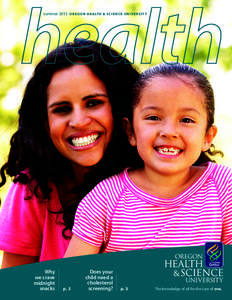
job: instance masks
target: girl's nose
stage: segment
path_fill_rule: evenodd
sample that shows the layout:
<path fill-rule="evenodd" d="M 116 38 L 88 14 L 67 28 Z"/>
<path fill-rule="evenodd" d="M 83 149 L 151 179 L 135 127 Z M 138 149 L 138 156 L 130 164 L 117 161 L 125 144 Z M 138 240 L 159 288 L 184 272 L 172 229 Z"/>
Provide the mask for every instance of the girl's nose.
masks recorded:
<path fill-rule="evenodd" d="M 160 135 L 161 137 L 172 138 L 177 138 L 179 135 L 177 127 L 174 123 L 170 122 L 166 122 L 163 126 L 160 131 Z"/>
<path fill-rule="evenodd" d="M 91 121 L 91 119 L 87 113 L 82 109 L 75 109 L 71 115 L 70 114 L 69 126 L 75 128 L 82 128 L 87 126 Z"/>

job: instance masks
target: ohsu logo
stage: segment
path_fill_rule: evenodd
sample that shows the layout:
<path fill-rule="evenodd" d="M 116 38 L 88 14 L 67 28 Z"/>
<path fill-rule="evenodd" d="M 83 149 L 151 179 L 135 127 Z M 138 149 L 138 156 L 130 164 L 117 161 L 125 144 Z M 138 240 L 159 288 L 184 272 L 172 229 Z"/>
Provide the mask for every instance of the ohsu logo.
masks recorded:
<path fill-rule="evenodd" d="M 218 244 L 214 244 L 212 247 L 207 250 L 207 254 L 209 257 L 210 261 L 213 261 L 211 262 L 218 260 L 219 256 L 220 258 L 222 254 L 222 252 L 219 248 Z"/>
<path fill-rule="evenodd" d="M 223 265 L 223 243 L 219 242 L 207 242 L 205 245 L 205 263 L 206 267 L 212 267 L 221 268 Z"/>

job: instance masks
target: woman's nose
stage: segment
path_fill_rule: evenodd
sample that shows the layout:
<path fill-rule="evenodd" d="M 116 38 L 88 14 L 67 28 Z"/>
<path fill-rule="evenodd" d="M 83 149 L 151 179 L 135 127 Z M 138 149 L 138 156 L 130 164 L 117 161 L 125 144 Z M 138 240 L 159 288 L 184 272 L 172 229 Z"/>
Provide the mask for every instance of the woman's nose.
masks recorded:
<path fill-rule="evenodd" d="M 78 108 L 78 109 L 73 110 L 73 112 L 70 117 L 69 124 L 70 127 L 77 128 L 81 128 L 86 126 L 90 123 L 91 119 L 86 111 L 82 109 Z"/>
<path fill-rule="evenodd" d="M 173 123 L 175 122 L 166 122 L 162 127 L 160 131 L 160 136 L 162 137 L 171 138 L 169 137 L 177 138 L 179 135 L 178 129 L 176 124 Z"/>

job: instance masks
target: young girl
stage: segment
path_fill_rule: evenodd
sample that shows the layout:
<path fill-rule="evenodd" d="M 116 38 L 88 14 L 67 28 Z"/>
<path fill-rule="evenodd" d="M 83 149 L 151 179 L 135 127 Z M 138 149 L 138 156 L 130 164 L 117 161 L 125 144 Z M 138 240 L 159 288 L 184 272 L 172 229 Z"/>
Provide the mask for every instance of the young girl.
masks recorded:
<path fill-rule="evenodd" d="M 0 186 L 6 183 L 5 172 L 15 179 L 1 208 L 0 223 L 0 249 L 4 251 L 2 267 L 8 267 L 40 261 L 62 258 L 67 248 L 71 235 L 75 212 L 80 201 L 98 182 L 124 169 L 133 155 L 121 124 L 123 115 L 131 96 L 132 87 L 139 74 L 129 62 L 121 58 L 117 52 L 105 45 L 82 39 L 77 39 L 72 43 L 64 45 L 53 51 L 36 66 L 34 73 L 27 85 L 19 112 L 19 126 L 11 141 L 11 147 L 8 161 L 1 169 L 2 180 Z"/>
<path fill-rule="evenodd" d="M 161 64 L 145 71 L 140 77 L 135 86 L 131 115 L 124 119 L 124 125 L 131 145 L 137 146 L 138 152 L 144 163 L 141 168 L 134 169 L 130 168 L 119 174 L 105 180 L 96 186 L 83 200 L 79 206 L 75 218 L 73 230 L 74 233 L 65 257 L 105 252 L 164 247 L 203 245 L 208 241 L 221 241 L 225 244 L 232 244 L 232 173 L 230 168 L 212 163 L 207 154 L 215 154 L 210 149 L 217 130 L 214 124 L 214 97 L 212 88 L 205 76 L 188 65 L 180 64 L 171 65 Z"/>

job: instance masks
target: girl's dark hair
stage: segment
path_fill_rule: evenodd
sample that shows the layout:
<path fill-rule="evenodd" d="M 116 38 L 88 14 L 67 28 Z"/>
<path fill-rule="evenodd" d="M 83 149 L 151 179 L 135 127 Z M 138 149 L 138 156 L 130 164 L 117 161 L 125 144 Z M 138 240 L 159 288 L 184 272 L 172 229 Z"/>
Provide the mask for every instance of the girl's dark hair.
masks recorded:
<path fill-rule="evenodd" d="M 205 105 L 207 113 L 207 131 L 214 123 L 215 104 L 213 88 L 212 87 L 206 76 L 201 73 L 201 72 L 186 64 L 178 63 L 173 64 L 171 63 L 168 64 L 162 63 L 160 64 L 149 68 L 142 73 L 140 75 L 134 86 L 131 107 L 129 114 L 129 119 L 132 123 L 133 117 L 133 111 L 135 107 L 140 101 L 143 89 L 146 88 L 149 83 L 153 78 L 162 76 L 165 77 L 172 77 L 174 76 L 187 83 L 184 79 L 183 76 L 190 78 L 192 82 L 191 84 L 200 89 L 203 93 L 205 97 Z M 200 157 L 198 159 L 193 165 L 199 165 L 206 162 L 210 161 L 214 162 L 216 161 L 209 157 L 218 154 L 223 155 L 222 151 L 215 150 L 215 146 L 212 144 L 210 148 L 206 151 L 201 153 Z"/>
<path fill-rule="evenodd" d="M 101 161 L 92 168 L 92 172 L 87 173 L 83 184 L 77 187 L 72 201 L 63 205 L 63 221 L 65 228 L 63 235 L 65 237 L 65 230 L 72 229 L 76 209 L 81 199 L 101 180 L 123 170 L 127 166 L 139 159 L 134 149 L 130 146 L 125 133 L 121 125 L 122 119 L 127 113 L 133 85 L 137 79 L 139 74 L 136 70 L 126 58 L 122 58 L 116 51 L 104 44 L 82 39 L 76 39 L 73 43 L 69 43 L 61 46 L 51 52 L 37 64 L 32 77 L 27 84 L 19 112 L 19 124 L 18 129 L 11 138 L 11 145 L 8 160 L 1 168 L 1 178 L 0 187 L 6 183 L 6 174 L 14 178 L 14 183 L 18 182 L 26 185 L 31 194 L 35 194 L 38 199 L 48 201 L 52 190 L 51 183 L 58 183 L 62 182 L 68 174 L 72 174 L 72 170 L 70 161 L 61 155 L 54 146 L 50 138 L 46 129 L 47 115 L 47 88 L 54 73 L 62 69 L 70 67 L 74 63 L 87 65 L 99 79 L 103 81 L 106 87 L 112 107 L 112 112 L 114 120 L 114 127 L 111 140 Z"/>

